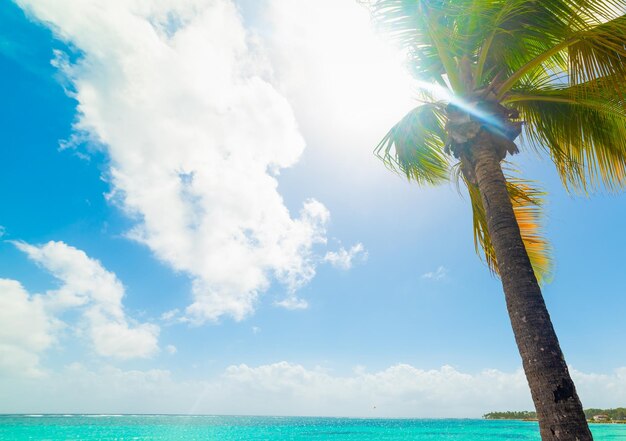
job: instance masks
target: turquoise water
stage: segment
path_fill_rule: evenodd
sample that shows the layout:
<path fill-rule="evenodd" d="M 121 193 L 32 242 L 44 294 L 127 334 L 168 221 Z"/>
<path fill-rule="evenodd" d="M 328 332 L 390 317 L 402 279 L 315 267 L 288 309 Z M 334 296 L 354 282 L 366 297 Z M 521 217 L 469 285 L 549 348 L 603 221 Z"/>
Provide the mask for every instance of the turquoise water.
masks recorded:
<path fill-rule="evenodd" d="M 512 421 L 405 419 L 353 419 L 331 418 L 213 416 L 174 416 L 150 415 L 98 416 L 92 415 L 60 416 L 27 416 L 5 415 L 0 417 L 0 441 L 21 441 L 26 440 L 49 441 L 91 440 L 108 441 L 214 441 L 248 440 L 283 441 L 325 440 L 332 441 L 354 441 L 439 440 L 460 441 L 505 440 L 539 440 L 537 423 Z M 596 441 L 626 441 L 626 425 L 595 424 L 591 426 Z"/>

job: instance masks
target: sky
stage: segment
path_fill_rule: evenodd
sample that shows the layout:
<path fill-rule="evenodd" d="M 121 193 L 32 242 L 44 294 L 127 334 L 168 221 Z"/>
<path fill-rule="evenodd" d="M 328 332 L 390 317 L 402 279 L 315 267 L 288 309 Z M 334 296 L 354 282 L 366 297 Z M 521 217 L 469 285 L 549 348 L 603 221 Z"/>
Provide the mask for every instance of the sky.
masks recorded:
<path fill-rule="evenodd" d="M 387 170 L 371 152 L 389 128 L 415 105 L 415 86 L 403 67 L 403 57 L 385 37 L 375 33 L 365 9 L 352 0 L 16 0 L 3 3 L 0 12 L 0 342 L 0 413 L 175 413 L 405 417 L 478 417 L 491 410 L 532 409 L 532 404 L 510 328 L 500 284 L 474 252 L 469 199 L 453 185 L 420 188 Z M 545 229 L 554 249 L 555 270 L 543 292 L 584 407 L 615 407 L 626 404 L 626 321 L 625 195 L 601 193 L 588 197 L 566 194 L 548 159 L 525 148 L 514 162 L 526 177 L 540 181 L 547 194 Z"/>

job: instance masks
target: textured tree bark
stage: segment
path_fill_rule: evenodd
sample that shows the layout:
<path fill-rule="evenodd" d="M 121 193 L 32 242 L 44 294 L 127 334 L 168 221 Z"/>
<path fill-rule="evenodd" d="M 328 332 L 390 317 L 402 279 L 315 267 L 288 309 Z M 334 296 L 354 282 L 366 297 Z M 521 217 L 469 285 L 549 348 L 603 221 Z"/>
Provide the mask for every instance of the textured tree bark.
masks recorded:
<path fill-rule="evenodd" d="M 474 171 L 476 181 L 482 196 L 489 232 L 495 251 L 498 267 L 504 290 L 507 308 L 538 418 L 542 441 L 585 441 L 593 439 L 570 375 L 540 289 L 523 242 L 506 187 L 506 183 L 500 163 L 502 158 L 491 134 L 483 131 L 474 139 L 476 144 L 471 147 L 469 161 Z"/>

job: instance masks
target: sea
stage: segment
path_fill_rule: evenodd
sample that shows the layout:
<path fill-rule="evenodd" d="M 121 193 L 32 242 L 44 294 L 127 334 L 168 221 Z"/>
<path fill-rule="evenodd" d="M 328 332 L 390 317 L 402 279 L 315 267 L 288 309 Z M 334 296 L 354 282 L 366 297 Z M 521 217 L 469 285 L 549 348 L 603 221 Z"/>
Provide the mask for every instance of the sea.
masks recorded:
<path fill-rule="evenodd" d="M 286 417 L 138 415 L 0 415 L 0 441 L 22 441 L 26 440 L 49 441 L 97 440 L 102 441 L 257 441 L 298 441 L 313 440 L 344 441 L 391 441 L 412 440 L 467 441 L 540 440 L 537 422 L 460 419 L 365 419 L 343 418 Z M 595 441 L 626 441 L 626 425 L 614 424 L 591 424 Z"/>

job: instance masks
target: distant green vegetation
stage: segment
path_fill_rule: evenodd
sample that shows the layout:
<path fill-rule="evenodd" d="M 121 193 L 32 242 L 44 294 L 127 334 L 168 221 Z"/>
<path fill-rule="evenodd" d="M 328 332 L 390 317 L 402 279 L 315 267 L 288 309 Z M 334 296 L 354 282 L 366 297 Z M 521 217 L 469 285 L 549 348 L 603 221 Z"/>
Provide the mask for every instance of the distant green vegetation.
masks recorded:
<path fill-rule="evenodd" d="M 506 411 L 504 412 L 491 412 L 484 415 L 483 414 L 483 418 L 487 419 L 491 419 L 498 420 L 496 419 L 513 420 L 536 419 L 536 412 L 532 411 Z"/>
<path fill-rule="evenodd" d="M 504 412 L 491 412 L 484 415 L 482 418 L 496 420 L 536 420 L 536 412 L 532 411 L 506 411 Z M 584 412 L 587 419 L 593 421 L 593 416 L 604 415 L 608 416 L 608 421 L 619 421 L 621 422 L 626 421 L 626 408 L 620 407 L 613 409 L 605 409 L 593 408 L 585 409 Z"/>
<path fill-rule="evenodd" d="M 599 409 L 593 408 L 584 410 L 585 416 L 586 414 L 587 419 L 592 419 L 596 415 L 606 415 L 612 420 L 626 420 L 626 408 L 620 407 L 621 408 L 609 409 Z"/>

